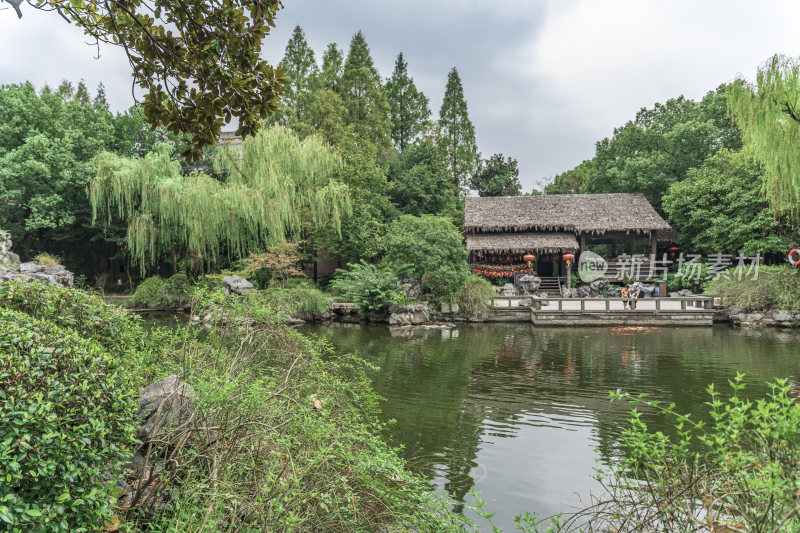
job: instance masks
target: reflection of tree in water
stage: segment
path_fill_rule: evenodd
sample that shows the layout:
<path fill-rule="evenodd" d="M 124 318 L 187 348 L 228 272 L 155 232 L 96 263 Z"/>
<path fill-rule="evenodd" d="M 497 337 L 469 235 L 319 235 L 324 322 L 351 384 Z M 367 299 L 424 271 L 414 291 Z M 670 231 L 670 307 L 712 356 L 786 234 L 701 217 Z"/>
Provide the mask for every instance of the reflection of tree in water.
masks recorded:
<path fill-rule="evenodd" d="M 677 403 L 677 410 L 699 416 L 705 412 L 706 388 L 709 382 L 726 391 L 726 380 L 738 370 L 747 369 L 754 395 L 765 392 L 764 382 L 778 376 L 798 376 L 800 366 L 794 346 L 800 335 L 769 332 L 762 334 L 719 328 L 680 328 L 619 334 L 607 329 L 585 328 L 535 328 L 520 324 L 460 325 L 458 339 L 436 330 L 421 332 L 408 338 L 392 337 L 386 328 L 375 327 L 319 329 L 341 351 L 357 353 L 380 368 L 373 376 L 374 387 L 387 401 L 383 403 L 384 418 L 398 420 L 387 436 L 391 444 L 404 446 L 402 453 L 413 470 L 431 480 L 441 478 L 449 495 L 461 503 L 473 484 L 472 474 L 482 439 L 490 430 L 492 438 L 514 437 L 520 423 L 537 424 L 530 417 L 552 424 L 580 415 L 591 425 L 602 460 L 608 461 L 620 454 L 620 435 L 628 417 L 628 406 L 608 402 L 608 391 L 620 388 L 632 393 L 647 393 L 653 398 Z M 670 424 L 652 413 L 644 413 L 644 420 L 651 428 L 669 432 Z"/>

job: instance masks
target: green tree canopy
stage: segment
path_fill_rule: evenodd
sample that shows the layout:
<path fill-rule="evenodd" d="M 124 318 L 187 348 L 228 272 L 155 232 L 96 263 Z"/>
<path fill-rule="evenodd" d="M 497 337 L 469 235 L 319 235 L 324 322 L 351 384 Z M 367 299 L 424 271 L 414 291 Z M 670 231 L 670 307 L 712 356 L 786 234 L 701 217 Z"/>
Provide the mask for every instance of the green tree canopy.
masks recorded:
<path fill-rule="evenodd" d="M 390 114 L 392 129 L 391 136 L 397 149 L 403 151 L 416 138 L 422 133 L 431 114 L 427 98 L 422 92 L 418 90 L 412 78 L 408 75 L 407 64 L 401 52 L 397 58 L 394 71 L 392 77 L 388 79 L 385 86 L 390 108 Z"/>
<path fill-rule="evenodd" d="M 423 289 L 437 296 L 444 296 L 450 294 L 458 288 L 468 275 L 467 252 L 461 233 L 449 219 L 430 215 L 421 216 L 403 215 L 391 224 L 387 232 L 386 243 L 387 249 L 385 259 L 397 268 L 405 268 L 415 277 L 419 279 Z"/>
<path fill-rule="evenodd" d="M 94 103 L 83 93 L 85 86 L 77 93 L 62 83 L 64 90 L 54 94 L 47 86 L 38 94 L 31 83 L 0 86 L 0 207 L 0 227 L 10 232 L 22 255 L 27 257 L 31 252 L 47 250 L 58 254 L 71 243 L 90 241 L 97 236 L 97 231 L 91 227 L 91 212 L 84 189 L 96 172 L 92 159 L 97 153 L 110 147 L 115 141 L 114 119 L 103 105 Z"/>
<path fill-rule="evenodd" d="M 455 66 L 449 73 L 445 92 L 440 112 L 439 126 L 440 130 L 439 142 L 448 166 L 449 175 L 455 186 L 460 188 L 466 185 L 466 181 L 476 169 L 479 163 L 479 157 L 475 137 L 475 131 L 472 123 L 469 118 L 467 104 L 464 95 L 462 82 Z"/>
<path fill-rule="evenodd" d="M 800 59 L 776 55 L 759 68 L 755 83 L 749 83 L 742 79 L 737 80 L 729 89 L 729 110 L 737 125 L 741 128 L 747 149 L 765 166 L 767 194 L 771 203 L 777 210 L 787 212 L 796 222 L 800 222 Z"/>
<path fill-rule="evenodd" d="M 298 106 L 298 101 L 302 93 L 308 91 L 313 79 L 317 76 L 318 70 L 314 53 L 307 41 L 302 28 L 297 25 L 286 47 L 283 59 L 280 64 L 286 74 L 286 81 L 284 85 L 284 92 L 281 98 L 281 103 L 284 108 L 279 111 L 286 118 L 295 113 Z"/>
<path fill-rule="evenodd" d="M 726 118 L 726 88 L 722 86 L 710 92 L 699 102 L 680 97 L 638 112 L 634 120 L 615 130 L 613 137 L 604 139 L 596 144 L 596 153 L 590 165 L 585 165 L 586 181 L 584 192 L 599 193 L 624 192 L 641 192 L 655 208 L 661 209 L 661 199 L 671 184 L 683 180 L 689 169 L 699 166 L 710 155 L 722 148 L 739 149 L 741 145 L 739 130 Z"/>
<path fill-rule="evenodd" d="M 485 160 L 482 168 L 471 178 L 470 185 L 481 197 L 488 196 L 516 196 L 521 194 L 522 190 L 518 177 L 519 175 L 518 164 L 516 160 L 510 157 L 504 159 L 503 154 L 498 153 L 493 155 L 490 159 Z"/>
<path fill-rule="evenodd" d="M 380 148 L 388 148 L 390 144 L 390 137 L 389 106 L 380 76 L 374 64 L 365 39 L 363 33 L 359 31 L 352 38 L 349 51 L 339 86 L 339 91 L 346 109 L 348 120 L 358 138 L 368 141 Z"/>
<path fill-rule="evenodd" d="M 685 180 L 673 184 L 664 198 L 663 205 L 671 225 L 679 232 L 684 246 L 694 253 L 710 254 L 717 253 L 735 254 L 740 252 L 748 255 L 774 253 L 784 253 L 791 240 L 789 233 L 776 220 L 763 193 L 765 179 L 763 167 L 744 153 L 723 149 L 706 160 L 700 167 L 689 170 Z"/>
<path fill-rule="evenodd" d="M 585 187 L 587 182 L 594 173 L 593 164 L 593 160 L 585 160 L 576 167 L 557 175 L 552 182 L 544 187 L 544 194 L 576 194 L 584 192 Z"/>
<path fill-rule="evenodd" d="M 431 141 L 421 140 L 409 147 L 391 162 L 389 173 L 391 188 L 390 195 L 394 204 L 401 213 L 414 215 L 433 214 L 455 218 L 461 215 L 460 203 L 457 197 L 458 191 L 450 179 L 440 153 L 436 146 Z"/>
<path fill-rule="evenodd" d="M 333 178 L 342 163 L 323 140 L 313 136 L 302 141 L 284 127 L 276 126 L 245 140 L 240 148 L 230 148 L 220 152 L 215 162 L 217 171 L 227 177 L 222 182 L 203 173 L 182 176 L 178 162 L 170 158 L 169 147 L 163 147 L 141 159 L 131 159 L 108 153 L 98 155 L 98 174 L 90 185 L 90 197 L 95 214 L 108 221 L 116 214 L 127 223 L 126 249 L 143 272 L 170 257 L 176 270 L 179 259 L 191 261 L 198 272 L 205 265 L 215 265 L 224 251 L 236 259 L 285 239 L 297 240 L 302 237 L 306 223 L 338 229 L 351 208 L 347 187 Z"/>
<path fill-rule="evenodd" d="M 342 51 L 336 43 L 330 43 L 327 47 L 322 58 L 322 66 L 319 75 L 319 85 L 324 88 L 334 91 L 338 91 L 343 72 L 344 55 Z"/>
<path fill-rule="evenodd" d="M 203 0 L 185 0 L 178 2 L 167 0 L 141 0 L 93 2 L 58 0 L 43 2 L 30 0 L 26 3 L 38 9 L 54 11 L 83 30 L 95 42 L 122 47 L 131 66 L 134 82 L 145 91 L 142 108 L 149 124 L 165 127 L 174 134 L 191 134 L 192 143 L 186 145 L 184 155 L 196 159 L 201 157 L 203 147 L 214 145 L 219 137 L 222 126 L 234 117 L 238 119 L 238 135 L 251 134 L 258 130 L 265 118 L 275 111 L 283 76 L 261 57 L 262 42 L 274 25 L 275 16 L 281 5 L 280 0 L 222 0 L 214 2 Z M 21 18 L 20 1 L 0 0 L 11 3 Z"/>

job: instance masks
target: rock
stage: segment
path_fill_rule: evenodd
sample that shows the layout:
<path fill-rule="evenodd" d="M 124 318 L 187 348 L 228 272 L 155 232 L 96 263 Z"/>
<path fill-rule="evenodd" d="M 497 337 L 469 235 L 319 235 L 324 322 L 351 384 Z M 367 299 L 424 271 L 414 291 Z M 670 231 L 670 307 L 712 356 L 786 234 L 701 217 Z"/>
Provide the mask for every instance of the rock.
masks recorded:
<path fill-rule="evenodd" d="M 421 289 L 419 281 L 415 278 L 411 277 L 409 278 L 405 278 L 398 280 L 397 284 L 405 293 L 407 297 L 414 300 L 418 299 L 421 293 Z"/>
<path fill-rule="evenodd" d="M 505 283 L 500 290 L 500 295 L 503 296 L 514 296 L 518 293 L 517 292 L 513 284 L 511 283 Z"/>
<path fill-rule="evenodd" d="M 239 276 L 227 276 L 222 279 L 222 283 L 225 289 L 225 294 L 229 294 L 233 293 L 243 295 L 253 290 L 254 288 L 253 284 L 247 280 Z"/>
<path fill-rule="evenodd" d="M 429 319 L 427 305 L 417 304 L 415 305 L 397 306 L 393 306 L 389 308 L 388 324 L 392 326 L 398 326 L 417 325 L 426 323 Z"/>
<path fill-rule="evenodd" d="M 145 388 L 140 395 L 138 404 L 137 417 L 143 422 L 136 432 L 136 436 L 144 442 L 149 441 L 152 436 L 168 425 L 179 425 L 188 421 L 193 416 L 193 409 L 191 403 L 196 397 L 195 393 L 190 385 L 184 382 L 175 374 L 154 383 Z"/>
<path fill-rule="evenodd" d="M 537 292 L 542 282 L 541 278 L 531 275 L 524 275 L 519 278 L 519 284 L 523 294 L 528 296 Z"/>
<path fill-rule="evenodd" d="M 777 322 L 790 322 L 794 321 L 794 316 L 790 313 L 786 311 L 781 310 L 774 312 L 773 319 Z"/>
<path fill-rule="evenodd" d="M 0 231 L 0 267 L 9 270 L 18 270 L 20 263 L 19 256 L 11 251 L 12 246 L 12 242 L 10 234 L 6 232 Z"/>

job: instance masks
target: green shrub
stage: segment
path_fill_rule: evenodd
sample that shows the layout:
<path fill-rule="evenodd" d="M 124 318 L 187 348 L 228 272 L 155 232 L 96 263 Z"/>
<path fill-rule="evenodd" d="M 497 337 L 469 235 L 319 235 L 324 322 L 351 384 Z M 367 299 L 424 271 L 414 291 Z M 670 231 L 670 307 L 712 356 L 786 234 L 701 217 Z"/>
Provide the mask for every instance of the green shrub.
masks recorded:
<path fill-rule="evenodd" d="M 186 275 L 181 272 L 166 279 L 156 276 L 148 278 L 138 285 L 131 298 L 130 303 L 136 307 L 144 307 L 156 309 L 172 309 L 186 306 L 190 299 L 191 285 Z"/>
<path fill-rule="evenodd" d="M 248 308 L 236 306 L 245 298 L 237 298 L 221 320 L 209 329 L 202 342 L 187 342 L 182 351 L 180 373 L 196 392 L 193 419 L 162 433 L 148 460 L 169 454 L 171 469 L 163 474 L 164 484 L 155 484 L 155 499 L 163 498 L 169 503 L 156 518 L 146 502 L 137 503 L 124 517 L 126 526 L 154 531 L 347 531 L 370 532 L 393 531 L 460 531 L 465 519 L 447 511 L 447 502 L 434 495 L 423 480 L 407 472 L 399 458 L 378 435 L 387 428 L 377 421 L 378 398 L 370 389 L 363 359 L 333 354 L 323 341 L 313 340 L 275 322 L 260 324 L 246 323 Z M 211 422 L 215 430 L 196 432 L 196 425 Z"/>
<path fill-rule="evenodd" d="M 674 404 L 663 404 L 617 392 L 611 398 L 628 401 L 674 421 L 674 437 L 649 430 L 638 410 L 633 409 L 629 427 L 622 435 L 627 454 L 623 462 L 601 470 L 598 476 L 606 491 L 596 504 L 579 514 L 589 520 L 589 531 L 733 531 L 751 531 L 796 533 L 800 531 L 800 522 L 797 518 L 797 493 L 800 482 L 798 455 L 800 448 L 800 405 L 790 394 L 790 386 L 786 380 L 775 381 L 770 394 L 756 401 L 745 399 L 743 375 L 731 380 L 732 395 L 726 398 L 712 386 L 708 387 L 710 425 L 676 412 Z M 576 525 L 581 522 L 580 517 L 574 517 Z"/>
<path fill-rule="evenodd" d="M 320 290 L 309 286 L 295 286 L 297 287 L 283 289 L 277 288 L 269 289 L 260 292 L 261 300 L 265 305 L 270 305 L 290 315 L 321 313 L 329 309 L 331 304 L 331 299 Z"/>
<path fill-rule="evenodd" d="M 144 348 L 144 332 L 141 327 L 140 318 L 115 305 L 104 302 L 101 298 L 80 290 L 58 287 L 42 283 L 26 283 L 18 281 L 0 283 L 0 308 L 15 309 L 34 317 L 74 331 L 81 337 L 94 340 L 110 352 L 122 358 L 134 351 Z"/>
<path fill-rule="evenodd" d="M 34 531 L 51 532 L 94 531 L 101 529 L 112 513 L 115 480 L 120 477 L 122 464 L 131 456 L 134 443 L 136 402 L 134 392 L 121 374 L 118 360 L 98 343 L 46 320 L 37 320 L 21 312 L 0 308 L 0 520 L 10 531 Z"/>
<path fill-rule="evenodd" d="M 386 238 L 387 251 L 386 260 L 393 265 L 404 265 L 412 275 L 418 279 L 423 290 L 437 297 L 447 296 L 457 289 L 468 275 L 467 252 L 461 233 L 449 219 L 428 215 L 421 216 L 403 215 L 389 226 Z"/>
<path fill-rule="evenodd" d="M 687 262 L 683 264 L 681 272 L 670 272 L 667 276 L 667 290 L 671 292 L 686 289 L 692 290 L 694 293 L 699 294 L 703 293 L 709 285 L 710 268 L 708 264 L 702 263 L 698 263 L 696 267 L 687 266 Z"/>
<path fill-rule="evenodd" d="M 498 294 L 491 284 L 479 276 L 470 275 L 455 293 L 451 303 L 457 304 L 459 308 L 459 314 L 472 317 L 479 317 L 488 314 L 491 309 L 491 300 Z"/>
<path fill-rule="evenodd" d="M 398 278 L 391 270 L 385 269 L 381 270 L 377 266 L 363 262 L 349 265 L 349 270 L 338 270 L 336 276 L 330 286 L 334 294 L 340 295 L 361 307 L 362 312 L 380 312 L 393 305 L 403 303 L 406 299 L 405 293 L 398 285 Z"/>
<path fill-rule="evenodd" d="M 729 276 L 720 278 L 711 282 L 707 290 L 707 294 L 722 297 L 728 306 L 740 309 L 747 312 L 774 310 L 784 310 L 792 312 L 800 312 L 800 268 L 785 266 L 760 266 L 757 279 L 751 279 L 754 275 L 738 269 L 732 269 Z"/>

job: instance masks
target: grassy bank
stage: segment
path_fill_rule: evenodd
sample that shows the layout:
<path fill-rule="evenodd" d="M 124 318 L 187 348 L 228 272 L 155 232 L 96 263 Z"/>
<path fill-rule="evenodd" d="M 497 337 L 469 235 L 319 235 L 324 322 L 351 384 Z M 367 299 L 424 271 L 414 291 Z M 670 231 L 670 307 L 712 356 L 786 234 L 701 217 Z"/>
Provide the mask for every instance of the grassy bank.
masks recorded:
<path fill-rule="evenodd" d="M 774 310 L 782 310 L 795 313 L 800 313 L 800 269 L 788 266 L 761 266 L 755 279 L 752 272 L 740 271 L 736 269 L 731 270 L 729 276 L 724 276 L 711 282 L 706 292 L 712 295 L 721 297 L 727 306 L 747 312 L 754 312 Z"/>
<path fill-rule="evenodd" d="M 13 530 L 92 531 L 101 523 L 120 524 L 125 531 L 460 531 L 464 519 L 448 512 L 446 503 L 433 495 L 423 481 L 408 473 L 399 457 L 378 436 L 383 427 L 377 420 L 377 399 L 364 377 L 362 360 L 330 353 L 329 347 L 282 325 L 278 317 L 245 327 L 239 319 L 246 310 L 229 305 L 227 325 L 213 327 L 200 340 L 194 328 L 176 332 L 161 330 L 146 333 L 136 317 L 81 291 L 7 282 L 0 286 L 0 307 L 14 327 L 0 330 L 1 342 L 14 343 L 23 360 L 40 361 L 52 349 L 69 364 L 59 376 L 68 379 L 82 359 L 73 358 L 73 344 L 107 366 L 113 377 L 104 381 L 117 410 L 76 410 L 73 427 L 91 427 L 95 437 L 88 446 L 77 446 L 70 464 L 79 472 L 67 473 L 68 464 L 57 461 L 46 479 L 33 469 L 23 469 L 9 482 L 0 482 L 0 518 Z M 194 388 L 193 413 L 187 422 L 166 428 L 146 450 L 147 464 L 156 466 L 155 471 L 121 469 L 134 450 L 130 441 L 135 405 L 131 400 L 144 385 L 171 374 L 178 374 Z M 57 379 L 35 381 L 27 385 L 28 393 L 14 409 L 37 409 L 54 420 L 64 416 L 64 405 L 79 405 L 86 395 Z M 5 464 L 31 462 L 26 446 L 9 445 L 9 427 L 0 428 Z M 42 426 L 22 431 L 21 441 L 40 442 L 37 454 L 55 453 L 42 438 Z M 94 507 L 88 508 L 87 499 L 72 497 L 82 491 L 78 483 L 94 487 Z M 42 323 L 58 329 L 58 345 L 36 329 Z M 56 391 L 71 401 L 52 405 L 44 399 Z M 93 448 L 99 445 L 116 460 L 110 462 Z M 113 486 L 123 479 L 130 489 L 120 493 Z M 9 411 L 8 396 L 3 397 L 3 411 Z M 8 378 L 6 355 L 2 372 Z M 12 368 L 11 376 L 26 373 Z M 42 485 L 57 488 L 43 492 Z M 27 341 L 16 340 L 23 332 Z"/>

